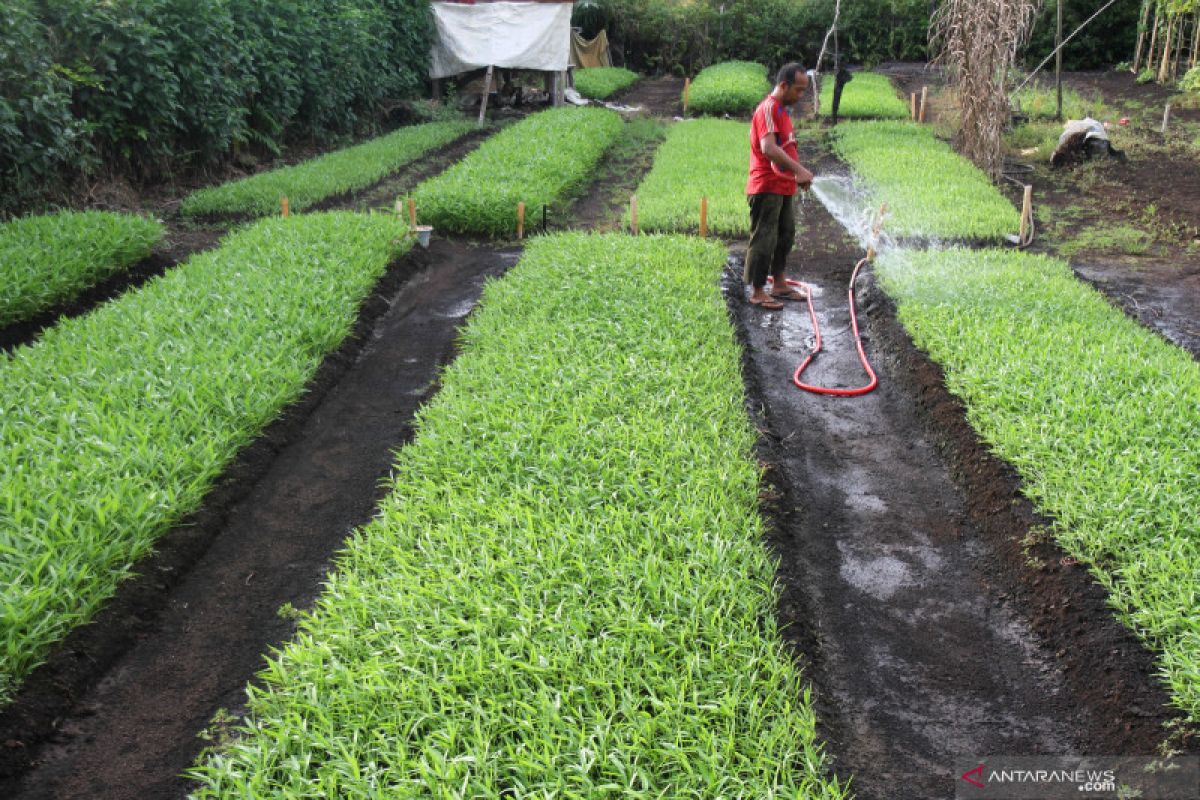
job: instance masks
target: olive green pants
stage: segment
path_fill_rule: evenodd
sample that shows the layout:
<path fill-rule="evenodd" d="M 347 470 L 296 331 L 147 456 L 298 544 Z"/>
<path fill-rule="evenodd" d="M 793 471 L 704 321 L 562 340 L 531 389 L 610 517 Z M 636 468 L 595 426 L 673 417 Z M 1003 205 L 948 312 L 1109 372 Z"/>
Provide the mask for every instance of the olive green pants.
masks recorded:
<path fill-rule="evenodd" d="M 783 275 L 787 256 L 794 244 L 796 229 L 793 196 L 767 193 L 748 195 L 751 220 L 751 233 L 748 252 L 745 260 L 744 281 L 759 289 L 765 285 L 768 274 Z"/>

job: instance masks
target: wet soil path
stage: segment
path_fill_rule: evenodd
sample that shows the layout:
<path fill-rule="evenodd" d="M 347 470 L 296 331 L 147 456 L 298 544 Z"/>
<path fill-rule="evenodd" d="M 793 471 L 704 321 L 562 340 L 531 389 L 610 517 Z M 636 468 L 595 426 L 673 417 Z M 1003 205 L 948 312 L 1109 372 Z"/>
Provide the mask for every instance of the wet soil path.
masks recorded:
<path fill-rule="evenodd" d="M 1151 664 L 1137 643 L 1118 625 L 1081 569 L 1064 576 L 1028 567 L 1019 540 L 1037 521 L 1027 507 L 1019 515 L 1016 478 L 980 461 L 987 457 L 941 386 L 941 377 L 903 334 L 885 297 L 860 278 L 859 317 L 881 387 L 860 398 L 819 397 L 793 388 L 790 375 L 811 345 L 811 328 L 804 303 L 769 313 L 748 306 L 741 283 L 741 246 L 736 246 L 723 286 L 746 349 L 745 371 L 751 402 L 764 430 L 762 457 L 777 488 L 771 545 L 781 559 L 781 620 L 815 687 L 817 710 L 838 773 L 851 777 L 859 800 L 953 797 L 956 758 L 994 754 L 1151 753 L 1162 737 L 1158 709 L 1167 697 L 1149 678 Z M 803 204 L 800 245 L 791 258 L 791 273 L 812 284 L 826 347 L 804 380 L 821 385 L 847 388 L 867 382 L 854 351 L 845 292 L 850 273 L 861 252 L 819 203 Z M 1057 603 L 1076 606 L 1077 617 L 1045 612 Z M 1088 695 L 1088 685 L 1106 685 L 1117 699 Z M 1024 586 L 1026 580 L 1049 587 L 1044 597 Z"/>
<path fill-rule="evenodd" d="M 372 517 L 397 449 L 412 437 L 412 415 L 436 388 L 439 371 L 454 356 L 457 327 L 475 305 L 485 279 L 500 275 L 516 261 L 519 251 L 436 240 L 428 253 L 417 251 L 395 269 L 370 302 L 354 338 L 328 362 L 310 388 L 310 399 L 241 456 L 195 520 L 162 542 L 157 555 L 139 569 L 144 578 L 126 584 L 98 621 L 71 638 L 49 666 L 36 673 L 19 701 L 0 720 L 8 761 L 7 777 L 0 777 L 0 796 L 16 798 L 178 798 L 189 786 L 180 776 L 206 743 L 196 737 L 220 708 L 239 709 L 246 685 L 262 666 L 263 653 L 290 638 L 293 623 L 276 613 L 281 606 L 307 607 L 317 595 L 331 559 L 351 530 Z M 98 685 L 80 685 L 81 694 L 64 707 L 61 692 L 73 662 L 82 662 L 92 678 L 99 673 L 93 661 L 112 657 Z M 14 777 L 26 764 L 12 763 L 18 757 L 36 758 L 36 766 L 20 781 Z M 30 734 L 39 730 L 53 739 L 40 748 Z M 126 639 L 127 650 L 113 653 L 114 639 Z"/>

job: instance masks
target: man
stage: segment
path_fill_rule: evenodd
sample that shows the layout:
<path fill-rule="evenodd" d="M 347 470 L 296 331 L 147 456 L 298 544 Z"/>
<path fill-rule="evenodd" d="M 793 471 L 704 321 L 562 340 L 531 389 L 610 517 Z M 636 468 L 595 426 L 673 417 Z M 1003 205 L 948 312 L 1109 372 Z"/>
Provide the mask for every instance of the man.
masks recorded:
<path fill-rule="evenodd" d="M 761 308 L 775 310 L 783 308 L 782 300 L 805 300 L 807 295 L 787 285 L 785 261 L 795 239 L 794 196 L 798 187 L 807 192 L 815 176 L 798 162 L 798 149 L 787 107 L 796 104 L 810 83 L 802 64 L 788 63 L 778 71 L 775 88 L 757 107 L 751 123 L 750 162 L 747 192 L 751 218 L 751 233 L 744 278 L 752 287 L 750 303 Z M 769 294 L 765 288 L 768 274 L 772 276 L 772 290 Z"/>

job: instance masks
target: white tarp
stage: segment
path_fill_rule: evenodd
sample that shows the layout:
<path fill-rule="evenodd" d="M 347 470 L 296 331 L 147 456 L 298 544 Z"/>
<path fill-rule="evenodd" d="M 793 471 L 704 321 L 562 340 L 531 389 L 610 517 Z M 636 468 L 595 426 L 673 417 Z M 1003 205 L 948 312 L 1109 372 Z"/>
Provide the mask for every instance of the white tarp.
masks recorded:
<path fill-rule="evenodd" d="M 504 2 L 468 4 L 445 2 L 432 2 L 437 35 L 432 51 L 430 78 L 442 78 L 489 66 L 550 71 L 566 71 L 570 61 L 572 3 Z"/>

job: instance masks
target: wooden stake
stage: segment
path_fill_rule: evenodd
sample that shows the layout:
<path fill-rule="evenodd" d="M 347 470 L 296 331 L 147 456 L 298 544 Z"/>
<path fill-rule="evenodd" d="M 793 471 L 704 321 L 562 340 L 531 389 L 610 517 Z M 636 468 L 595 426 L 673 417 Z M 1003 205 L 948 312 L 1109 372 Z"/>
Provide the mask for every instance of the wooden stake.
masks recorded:
<path fill-rule="evenodd" d="M 921 124 L 925 122 L 928 90 L 928 86 L 923 86 L 921 92 L 918 120 Z"/>
<path fill-rule="evenodd" d="M 700 203 L 700 212 L 699 235 L 702 239 L 707 236 L 708 228 L 708 204 L 707 197 L 702 197 Z"/>
<path fill-rule="evenodd" d="M 912 93 L 910 98 L 911 106 L 911 117 L 912 121 L 916 121 L 918 117 L 917 100 L 917 93 Z"/>
<path fill-rule="evenodd" d="M 1171 103 L 1168 102 L 1165 107 L 1161 130 L 1161 133 L 1165 135 L 1167 133 L 1171 110 Z"/>
<path fill-rule="evenodd" d="M 411 228 L 415 229 L 417 225 L 417 221 L 415 201 L 413 197 L 409 196 L 407 202 L 408 211 L 410 226 Z"/>
<path fill-rule="evenodd" d="M 686 116 L 689 104 L 690 84 L 690 78 L 685 78 L 685 85 L 683 95 L 683 115 Z"/>
<path fill-rule="evenodd" d="M 287 196 L 281 196 L 281 211 L 283 217 L 290 217 L 289 202 Z"/>
<path fill-rule="evenodd" d="M 1024 185 L 1024 192 L 1022 209 L 1020 220 L 1019 242 L 1023 246 L 1029 243 L 1027 236 L 1029 230 L 1032 213 L 1032 193 L 1033 189 L 1032 185 Z"/>
<path fill-rule="evenodd" d="M 491 82 L 493 74 L 493 67 L 489 65 L 486 71 L 481 101 L 481 105 L 478 120 L 478 126 L 482 127 L 485 120 L 485 115 L 488 99 L 490 94 Z"/>
<path fill-rule="evenodd" d="M 636 195 L 631 195 L 630 202 L 630 210 L 631 230 L 634 235 L 638 234 L 638 213 Z"/>
<path fill-rule="evenodd" d="M 524 202 L 519 202 L 517 208 L 517 236 L 518 240 L 522 240 L 524 235 L 526 206 Z"/>

